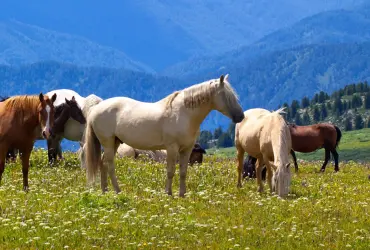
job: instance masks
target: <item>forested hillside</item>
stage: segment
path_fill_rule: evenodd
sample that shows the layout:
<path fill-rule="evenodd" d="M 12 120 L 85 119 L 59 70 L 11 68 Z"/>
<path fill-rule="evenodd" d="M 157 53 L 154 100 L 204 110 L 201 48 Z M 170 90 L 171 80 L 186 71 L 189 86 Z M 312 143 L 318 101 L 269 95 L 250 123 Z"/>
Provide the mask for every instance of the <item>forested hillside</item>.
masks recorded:
<path fill-rule="evenodd" d="M 370 128 L 370 86 L 366 81 L 355 84 L 350 84 L 331 94 L 321 91 L 310 98 L 306 96 L 299 100 L 294 100 L 290 103 L 285 103 L 281 106 L 285 108 L 286 114 L 283 115 L 288 123 L 294 123 L 298 125 L 307 125 L 324 122 L 328 122 L 336 125 L 345 131 L 357 130 L 364 128 Z M 198 140 L 202 146 L 206 148 L 213 147 L 230 147 L 234 145 L 235 125 L 230 123 L 228 130 L 224 130 L 220 127 L 212 132 L 207 130 L 203 130 Z"/>

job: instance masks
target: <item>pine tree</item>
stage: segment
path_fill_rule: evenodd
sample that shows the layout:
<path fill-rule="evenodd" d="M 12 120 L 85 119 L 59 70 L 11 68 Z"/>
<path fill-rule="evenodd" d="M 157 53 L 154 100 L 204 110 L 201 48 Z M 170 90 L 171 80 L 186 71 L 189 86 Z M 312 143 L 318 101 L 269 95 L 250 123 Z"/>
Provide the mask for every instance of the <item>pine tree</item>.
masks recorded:
<path fill-rule="evenodd" d="M 341 97 L 337 97 L 334 102 L 334 108 L 335 114 L 339 117 L 343 112 L 343 107 L 342 102 L 340 98 Z"/>
<path fill-rule="evenodd" d="M 321 113 L 320 111 L 321 120 L 324 120 L 328 115 L 327 109 L 325 104 L 324 103 L 321 107 Z"/>
<path fill-rule="evenodd" d="M 208 141 L 212 140 L 212 133 L 210 131 L 204 130 L 203 132 L 202 130 L 198 139 L 199 144 L 203 147 L 201 148 L 205 148 L 205 149 L 209 148 Z"/>
<path fill-rule="evenodd" d="M 294 118 L 295 122 L 295 124 L 298 125 L 302 125 L 302 122 L 300 114 L 297 112 L 295 116 L 295 120 Z"/>
<path fill-rule="evenodd" d="M 364 108 L 366 109 L 370 109 L 370 92 L 367 92 L 364 99 Z"/>
<path fill-rule="evenodd" d="M 362 99 L 358 94 L 354 94 L 352 97 L 352 108 L 357 108 L 362 106 Z"/>
<path fill-rule="evenodd" d="M 301 107 L 303 108 L 307 108 L 310 104 L 309 98 L 305 96 L 305 97 L 302 98 L 301 103 Z"/>
<path fill-rule="evenodd" d="M 351 131 L 352 129 L 352 122 L 350 118 L 348 116 L 345 120 L 344 125 L 345 127 L 345 131 Z"/>
<path fill-rule="evenodd" d="M 233 145 L 233 140 L 231 139 L 229 134 L 227 133 L 222 133 L 219 137 L 217 141 L 217 147 L 222 148 L 228 147 L 232 147 Z"/>
<path fill-rule="evenodd" d="M 303 119 L 302 123 L 305 125 L 309 125 L 310 123 L 310 117 L 307 111 L 307 109 L 303 115 Z"/>
<path fill-rule="evenodd" d="M 361 115 L 357 114 L 355 118 L 355 128 L 358 129 L 362 129 L 364 127 L 364 123 L 362 118 Z"/>
<path fill-rule="evenodd" d="M 214 139 L 218 139 L 223 132 L 222 128 L 221 127 L 220 125 L 217 129 L 215 129 L 213 136 Z"/>
<path fill-rule="evenodd" d="M 325 93 L 326 92 L 320 91 L 318 99 L 319 104 L 320 103 L 324 103 L 326 99 L 324 98 L 326 98 Z"/>
<path fill-rule="evenodd" d="M 315 105 L 313 112 L 313 119 L 315 122 L 319 122 L 320 120 L 320 115 L 321 117 L 320 112 L 320 111 L 317 105 Z"/>
<path fill-rule="evenodd" d="M 299 108 L 299 102 L 297 100 L 293 100 L 291 104 L 291 116 L 295 117 L 294 116 L 296 115 L 297 111 Z"/>

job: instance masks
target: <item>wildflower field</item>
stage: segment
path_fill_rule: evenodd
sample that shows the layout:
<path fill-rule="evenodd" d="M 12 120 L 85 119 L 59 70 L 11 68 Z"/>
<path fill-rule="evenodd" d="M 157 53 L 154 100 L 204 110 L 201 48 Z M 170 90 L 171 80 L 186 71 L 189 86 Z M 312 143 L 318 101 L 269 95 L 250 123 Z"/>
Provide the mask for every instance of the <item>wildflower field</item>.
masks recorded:
<path fill-rule="evenodd" d="M 203 164 L 189 167 L 187 182 L 187 194 L 185 198 L 178 198 L 178 170 L 174 182 L 174 196 L 169 196 L 164 193 L 166 174 L 165 165 L 142 160 L 118 159 L 116 169 L 122 191 L 118 196 L 111 190 L 102 196 L 99 183 L 89 189 L 86 184 L 85 171 L 80 169 L 76 154 L 64 153 L 65 160 L 51 167 L 47 163 L 47 153 L 43 150 L 37 150 L 32 153 L 30 175 L 30 190 L 27 194 L 22 189 L 22 174 L 20 161 L 7 164 L 0 187 L 0 249 L 153 249 L 157 248 L 186 249 L 367 249 L 370 244 L 370 170 L 368 166 L 351 162 L 340 164 L 340 173 L 334 173 L 332 164 L 328 165 L 325 173 L 318 173 L 322 162 L 308 163 L 300 163 L 300 172 L 292 175 L 291 195 L 284 200 L 270 194 L 266 183 L 264 194 L 258 194 L 255 180 L 244 181 L 242 189 L 236 188 L 236 164 L 234 159 L 206 156 Z"/>

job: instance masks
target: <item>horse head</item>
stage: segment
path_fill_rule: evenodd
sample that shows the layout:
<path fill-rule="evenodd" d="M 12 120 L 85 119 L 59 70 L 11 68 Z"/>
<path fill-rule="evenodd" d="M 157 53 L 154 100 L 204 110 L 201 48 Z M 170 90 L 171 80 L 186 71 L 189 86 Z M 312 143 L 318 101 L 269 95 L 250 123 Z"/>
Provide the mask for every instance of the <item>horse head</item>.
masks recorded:
<path fill-rule="evenodd" d="M 37 109 L 38 111 L 38 119 L 41 125 L 42 132 L 42 136 L 47 139 L 49 138 L 52 133 L 51 129 L 53 125 L 54 121 L 54 107 L 53 103 L 55 102 L 57 96 L 55 93 L 50 99 L 46 94 L 45 96 L 41 93 L 40 92 L 39 97 L 40 102 Z"/>
<path fill-rule="evenodd" d="M 86 120 L 82 112 L 82 110 L 75 99 L 74 95 L 71 100 L 67 100 L 65 97 L 65 103 L 69 106 L 70 110 L 70 114 L 71 118 L 77 121 L 81 124 L 85 124 L 86 122 Z"/>
<path fill-rule="evenodd" d="M 213 104 L 216 110 L 220 112 L 231 119 L 235 123 L 241 122 L 244 118 L 244 113 L 240 104 L 237 96 L 235 92 L 231 86 L 229 82 L 229 75 L 227 74 L 226 76 L 222 75 L 220 77 L 216 82 L 216 91 L 213 97 Z M 213 85 L 213 82 L 209 83 Z"/>

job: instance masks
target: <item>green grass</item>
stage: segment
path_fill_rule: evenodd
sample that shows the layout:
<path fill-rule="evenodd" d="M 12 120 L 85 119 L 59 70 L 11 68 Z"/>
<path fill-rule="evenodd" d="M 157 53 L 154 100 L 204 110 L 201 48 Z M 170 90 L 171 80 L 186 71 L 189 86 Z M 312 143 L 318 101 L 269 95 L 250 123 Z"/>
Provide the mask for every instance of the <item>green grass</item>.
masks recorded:
<path fill-rule="evenodd" d="M 339 161 L 349 161 L 351 160 L 357 162 L 370 162 L 370 128 L 365 129 L 357 130 L 346 132 L 342 131 L 343 135 L 338 148 L 337 151 L 339 155 Z M 311 153 L 296 153 L 297 158 L 300 159 L 309 161 L 318 160 L 324 160 L 325 150 L 321 149 Z M 221 148 L 217 149 L 215 148 L 207 149 L 207 153 L 211 154 L 215 154 L 221 157 L 236 157 L 236 151 L 234 146 L 229 148 Z"/>
<path fill-rule="evenodd" d="M 340 173 L 334 173 L 329 167 L 325 173 L 318 173 L 320 163 L 302 163 L 299 174 L 292 174 L 291 195 L 286 199 L 281 199 L 266 192 L 262 194 L 257 193 L 256 181 L 245 181 L 241 189 L 236 188 L 236 165 L 234 159 L 220 158 L 206 155 L 204 164 L 189 167 L 187 182 L 188 193 L 185 198 L 178 198 L 178 170 L 174 182 L 174 196 L 170 197 L 164 193 L 164 187 L 166 172 L 164 165 L 128 159 L 117 160 L 116 170 L 122 192 L 117 195 L 111 191 L 102 195 L 99 184 L 88 190 L 84 171 L 80 169 L 75 154 L 65 153 L 65 161 L 53 167 L 47 166 L 47 156 L 45 151 L 33 151 L 30 173 L 30 191 L 26 193 L 22 191 L 22 176 L 20 162 L 8 164 L 4 173 L 0 189 L 0 249 L 155 249 L 159 248 L 202 249 L 367 249 L 370 244 L 370 211 L 369 206 L 370 182 L 368 178 L 370 171 L 369 166 L 353 163 L 341 163 Z"/>

